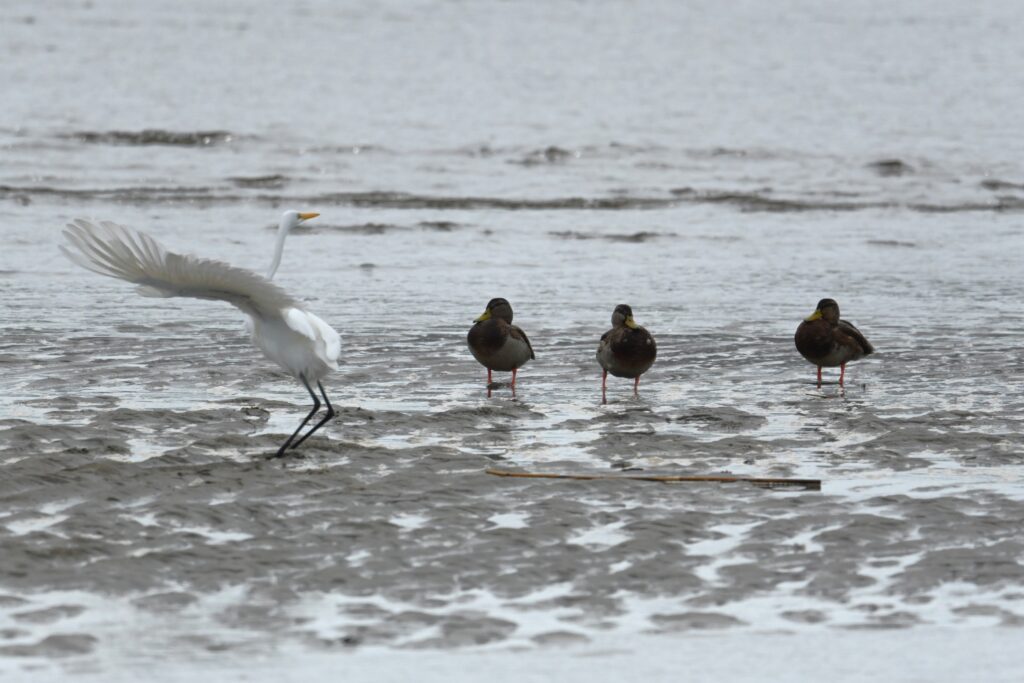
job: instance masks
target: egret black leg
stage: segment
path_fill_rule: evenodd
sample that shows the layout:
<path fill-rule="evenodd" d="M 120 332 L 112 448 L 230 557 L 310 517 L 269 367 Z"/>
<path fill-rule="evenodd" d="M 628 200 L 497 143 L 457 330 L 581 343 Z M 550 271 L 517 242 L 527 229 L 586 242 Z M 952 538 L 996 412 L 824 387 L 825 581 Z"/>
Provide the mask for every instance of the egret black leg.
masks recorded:
<path fill-rule="evenodd" d="M 336 412 L 331 404 L 321 383 L 318 380 L 317 385 L 323 397 L 327 410 L 326 415 L 308 432 L 298 441 L 292 445 L 292 448 L 296 448 L 327 422 L 335 416 Z"/>
<path fill-rule="evenodd" d="M 314 406 L 310 412 L 295 431 L 280 448 L 274 456 L 269 456 L 272 458 L 281 458 L 292 442 L 302 429 L 319 409 L 320 405 L 319 399 L 306 380 L 304 376 L 300 374 L 299 378 L 307 389 L 314 402 Z M 300 440 L 296 445 L 301 442 Z"/>

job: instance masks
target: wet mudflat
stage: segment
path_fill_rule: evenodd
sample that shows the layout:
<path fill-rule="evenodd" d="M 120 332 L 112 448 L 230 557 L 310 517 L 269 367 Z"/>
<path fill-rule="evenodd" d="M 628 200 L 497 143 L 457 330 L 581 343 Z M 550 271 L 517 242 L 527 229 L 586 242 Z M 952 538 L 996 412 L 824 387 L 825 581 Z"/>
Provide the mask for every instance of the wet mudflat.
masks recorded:
<path fill-rule="evenodd" d="M 363 660 L 380 677 L 409 671 L 407 652 L 457 655 L 470 671 L 483 651 L 499 664 L 521 648 L 542 659 L 554 650 L 627 670 L 631 652 L 666 653 L 696 638 L 753 653 L 804 641 L 825 652 L 846 641 L 885 650 L 872 634 L 881 630 L 914 646 L 1008 638 L 1024 621 L 1022 306 L 1019 301 L 1024 143 L 992 112 L 1007 94 L 993 86 L 1020 47 L 992 27 L 1020 13 L 1011 2 L 987 16 L 896 11 L 830 18 L 798 13 L 802 27 L 881 45 L 896 35 L 920 49 L 866 66 L 853 54 L 829 52 L 816 71 L 767 72 L 732 38 L 704 47 L 659 27 L 695 23 L 676 6 L 473 10 L 447 3 L 362 12 L 316 4 L 306 10 L 245 6 L 222 13 L 188 2 L 173 14 L 108 5 L 90 10 L 43 3 L 32 17 L 4 17 L 8 56 L 21 66 L 0 134 L 0 297 L 0 670 L 12 676 L 113 676 L 157 666 L 171 680 L 216 666 L 241 678 L 299 659 L 313 675 Z M 142 299 L 129 286 L 77 269 L 58 253 L 61 226 L 73 216 L 113 219 L 150 232 L 168 246 L 263 271 L 282 209 L 318 210 L 323 215 L 289 238 L 278 280 L 342 333 L 346 363 L 324 382 L 340 416 L 286 463 L 265 461 L 307 411 L 303 389 L 264 360 L 247 340 L 237 310 L 210 302 Z M 792 348 L 793 329 L 821 297 L 833 296 L 879 351 L 848 368 L 846 387 L 814 385 L 814 370 Z M 486 397 L 485 374 L 463 345 L 470 321 L 494 295 L 508 298 L 537 351 L 513 398 L 505 386 Z M 634 399 L 628 380 L 611 381 L 604 406 L 594 350 L 616 304 L 626 302 L 658 339 L 659 357 Z M 968 104 L 949 102 L 923 129 L 886 116 L 887 107 L 917 113 L 928 84 L 897 86 L 882 78 L 928 64 L 949 77 L 936 45 L 980 45 Z M 821 492 L 765 491 L 746 486 L 502 479 L 484 474 L 488 467 L 556 472 L 729 474 L 822 479 Z M 208 75 L 211 55 L 241 59 L 277 34 L 299 36 L 303 47 L 284 46 L 264 79 L 239 81 L 249 67 Z M 146 76 L 98 70 L 115 54 L 170 35 L 193 50 L 171 42 Z M 783 132 L 759 123 L 805 102 L 817 79 L 852 84 L 824 99 L 822 116 L 793 117 Z M 419 48 L 485 96 L 469 100 L 402 47 L 413 34 Z M 700 22 L 723 35 L 764 18 L 751 8 L 732 16 L 705 9 Z M 316 106 L 279 105 L 276 97 L 302 76 L 318 87 Z M 639 85 L 617 55 L 628 47 L 658 77 Z M 624 20 L 654 32 L 640 44 L 616 43 Z M 763 110 L 722 117 L 740 91 Z M 53 88 L 47 102 L 25 93 L 24 73 Z M 668 77 L 706 53 L 720 57 L 682 79 Z M 782 50 L 786 28 L 769 22 L 761 39 Z M 525 59 L 515 39 L 547 30 Z M 954 672 L 971 656 L 943 648 Z M 550 83 L 533 66 L 564 64 Z M 567 39 L 588 59 L 562 59 Z M 1019 674 L 1011 659 L 989 678 Z M 702 108 L 681 96 L 712 92 Z M 856 101 L 866 120 L 841 116 Z M 460 44 L 475 60 L 444 51 Z M 360 53 L 379 58 L 343 67 Z"/>

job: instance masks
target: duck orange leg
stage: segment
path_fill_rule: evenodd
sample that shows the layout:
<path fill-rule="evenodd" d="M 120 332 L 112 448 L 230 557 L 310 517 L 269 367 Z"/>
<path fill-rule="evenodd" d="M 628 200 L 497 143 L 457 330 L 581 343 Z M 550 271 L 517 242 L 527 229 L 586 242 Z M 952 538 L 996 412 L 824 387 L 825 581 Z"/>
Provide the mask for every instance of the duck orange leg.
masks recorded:
<path fill-rule="evenodd" d="M 822 366 L 818 366 L 817 369 L 817 387 L 820 388 L 822 384 Z"/>
<path fill-rule="evenodd" d="M 640 376 L 635 377 L 634 388 L 634 397 L 638 397 L 638 388 L 640 380 Z"/>
<path fill-rule="evenodd" d="M 844 386 L 845 364 L 846 363 L 842 363 L 841 366 L 841 372 L 839 380 L 839 384 L 841 387 Z"/>

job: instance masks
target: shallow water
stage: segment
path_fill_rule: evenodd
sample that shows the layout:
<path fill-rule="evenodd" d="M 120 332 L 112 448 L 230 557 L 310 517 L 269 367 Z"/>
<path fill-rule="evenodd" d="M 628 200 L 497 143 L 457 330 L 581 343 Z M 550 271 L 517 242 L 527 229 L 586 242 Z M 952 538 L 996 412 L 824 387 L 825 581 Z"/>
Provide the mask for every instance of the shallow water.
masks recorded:
<path fill-rule="evenodd" d="M 608 639 L 666 648 L 653 634 L 715 633 L 716 643 L 747 645 L 767 633 L 836 640 L 863 629 L 974 634 L 1024 621 L 1021 308 L 1019 282 L 1024 214 L 1024 138 L 1009 113 L 1019 103 L 1024 46 L 1011 34 L 1024 12 L 1018 4 L 862 3 L 836 10 L 799 3 L 520 4 L 435 2 L 356 5 L 186 2 L 169 5 L 39 3 L 1 16 L 0 203 L 0 460 L 0 672 L 110 676 L 157 663 L 168 678 L 188 677 L 210 660 L 258 678 L 251 656 L 562 647 L 581 656 L 607 652 Z M 289 239 L 278 281 L 344 334 L 345 366 L 324 382 L 341 415 L 287 464 L 263 462 L 305 414 L 305 392 L 248 344 L 237 310 L 203 301 L 142 299 L 127 285 L 75 268 L 57 252 L 62 224 L 76 216 L 116 220 L 156 234 L 168 247 L 263 270 L 282 208 L 323 213 Z M 500 387 L 491 398 L 463 340 L 471 320 L 494 295 L 509 298 L 538 355 L 520 374 L 517 397 Z M 834 296 L 879 352 L 849 367 L 845 391 L 828 372 L 822 389 L 791 343 L 795 326 L 822 296 Z M 615 304 L 627 302 L 658 339 L 659 357 L 634 400 L 627 380 L 613 380 L 604 406 L 594 351 Z M 563 472 L 633 471 L 821 478 L 821 493 L 768 492 L 743 486 L 510 480 L 484 474 L 487 467 Z"/>

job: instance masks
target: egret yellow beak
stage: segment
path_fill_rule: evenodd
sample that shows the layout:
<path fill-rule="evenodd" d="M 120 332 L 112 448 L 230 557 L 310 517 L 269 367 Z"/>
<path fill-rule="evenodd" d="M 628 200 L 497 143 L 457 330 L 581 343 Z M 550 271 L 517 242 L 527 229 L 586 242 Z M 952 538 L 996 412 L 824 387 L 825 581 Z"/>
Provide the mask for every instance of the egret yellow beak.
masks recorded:
<path fill-rule="evenodd" d="M 482 322 L 488 320 L 492 317 L 490 309 L 486 309 L 480 316 L 474 319 L 474 322 Z"/>
<path fill-rule="evenodd" d="M 303 220 L 309 220 L 318 217 L 320 214 L 316 212 L 307 212 L 303 213 L 299 213 L 299 218 Z"/>
<path fill-rule="evenodd" d="M 820 310 L 816 310 L 804 319 L 805 321 L 809 322 L 817 320 L 822 318 L 822 314 Z"/>
<path fill-rule="evenodd" d="M 632 316 L 626 317 L 625 324 L 629 329 L 635 329 L 639 327 Z"/>

